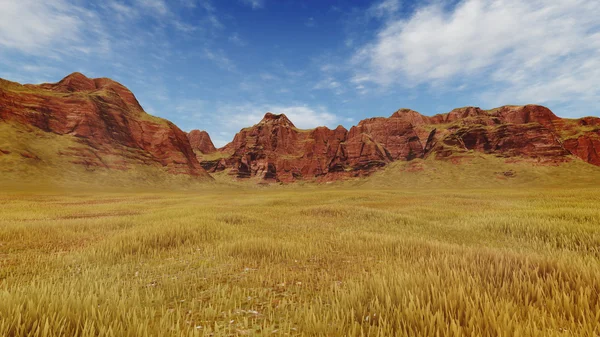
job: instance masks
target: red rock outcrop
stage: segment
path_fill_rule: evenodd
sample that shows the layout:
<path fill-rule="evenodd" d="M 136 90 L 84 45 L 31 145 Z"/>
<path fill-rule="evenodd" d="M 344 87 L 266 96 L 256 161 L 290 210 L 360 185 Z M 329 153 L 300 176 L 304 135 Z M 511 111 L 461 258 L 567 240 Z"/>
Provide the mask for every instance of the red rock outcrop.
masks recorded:
<path fill-rule="evenodd" d="M 600 166 L 600 118 L 594 117 L 586 117 L 579 119 L 558 119 L 553 121 L 553 126 L 555 131 L 562 139 L 564 148 L 576 156 L 589 163 Z"/>
<path fill-rule="evenodd" d="M 589 163 L 600 166 L 600 127 L 595 130 L 582 132 L 569 138 L 564 141 L 564 147 L 574 155 Z"/>
<path fill-rule="evenodd" d="M 371 118 L 360 121 L 358 125 L 351 128 L 348 135 L 347 144 L 367 144 L 372 142 L 377 145 L 365 146 L 375 151 L 370 153 L 380 153 L 390 160 L 410 160 L 416 158 L 422 158 L 424 146 L 415 130 L 412 123 L 395 115 L 389 118 Z M 364 138 L 363 135 L 368 135 L 369 139 Z M 380 145 L 383 149 L 377 149 Z"/>
<path fill-rule="evenodd" d="M 220 150 L 223 153 L 232 153 L 227 159 L 207 162 L 202 162 L 210 170 L 215 170 L 231 168 L 230 174 L 234 175 L 240 178 L 257 177 L 267 180 L 288 182 L 305 179 L 312 179 L 326 175 L 330 172 L 339 170 L 335 162 L 336 156 L 340 151 L 340 143 L 346 138 L 347 130 L 340 126 L 333 130 L 324 127 L 320 127 L 312 130 L 302 130 L 297 128 L 286 116 L 267 113 L 261 121 L 252 127 L 243 129 L 235 136 L 233 141 Z"/>
<path fill-rule="evenodd" d="M 598 118 L 588 117 L 577 120 L 561 119 L 546 107 L 534 105 L 524 106 L 506 106 L 490 110 L 483 110 L 472 107 L 456 109 L 447 114 L 438 115 L 431 117 L 432 124 L 451 124 L 446 129 L 438 128 L 440 134 L 435 138 L 438 142 L 436 152 L 438 157 L 446 157 L 457 152 L 472 150 L 507 157 L 514 157 L 535 158 L 541 161 L 552 162 L 561 162 L 571 160 L 573 155 L 589 163 L 596 165 L 600 162 L 595 154 L 598 144 L 594 142 L 600 128 L 595 128 L 585 131 L 584 125 L 596 125 Z M 575 140 L 573 135 L 581 133 L 581 140 Z"/>
<path fill-rule="evenodd" d="M 214 145 L 209 135 L 206 131 L 197 130 L 193 130 L 187 133 L 187 137 L 193 150 L 198 151 L 203 154 L 211 154 L 216 152 L 217 150 Z"/>
<path fill-rule="evenodd" d="M 126 170 L 135 165 L 146 165 L 161 168 L 170 173 L 209 177 L 198 161 L 189 143 L 186 134 L 171 122 L 146 114 L 133 94 L 123 85 L 106 78 L 91 79 L 79 73 L 73 73 L 56 84 L 26 85 L 0 80 L 0 122 L 16 123 L 60 135 L 74 136 L 80 146 L 63 150 L 56 155 L 71 156 L 71 163 L 80 164 L 92 169 L 96 167 Z"/>
<path fill-rule="evenodd" d="M 433 158 L 453 161 L 470 153 L 480 153 L 518 160 L 526 160 L 554 164 L 579 158 L 588 163 L 600 166 L 600 118 L 562 119 L 546 108 L 538 105 L 506 106 L 490 110 L 468 107 L 456 109 L 444 114 L 426 116 L 409 109 L 400 109 L 387 118 L 379 117 L 362 120 L 348 131 L 342 126 L 332 129 L 321 127 L 309 130 L 298 129 L 286 116 L 269 113 L 256 125 L 243 129 L 224 148 L 216 149 L 207 132 L 195 130 L 187 134 L 168 121 L 146 114 L 133 94 L 123 85 L 106 78 L 91 79 L 77 72 L 54 84 L 22 85 L 0 79 L 0 123 L 14 123 L 75 140 L 78 145 L 58 148 L 56 155 L 70 158 L 70 162 L 92 170 L 100 168 L 127 170 L 139 165 L 153 166 L 170 173 L 209 177 L 207 173 L 225 170 L 239 178 L 255 177 L 265 181 L 330 180 L 364 176 L 394 161 L 409 161 L 421 158 Z M 43 164 L 43 157 L 26 149 L 12 151 L 3 147 L 0 156 L 20 154 L 22 158 Z"/>
<path fill-rule="evenodd" d="M 446 157 L 453 154 L 471 150 L 504 157 L 518 157 L 533 158 L 558 162 L 565 161 L 570 153 L 562 146 L 561 142 L 554 133 L 538 124 L 517 125 L 511 124 L 501 124 L 497 126 L 474 126 L 459 129 L 443 138 L 443 146 L 438 147 L 438 158 Z M 449 152 L 448 147 L 452 148 Z"/>
<path fill-rule="evenodd" d="M 267 113 L 261 122 L 254 126 L 241 130 L 227 146 L 219 151 L 231 155 L 210 163 L 209 168 L 214 171 L 230 169 L 230 173 L 240 178 L 257 177 L 268 180 L 287 182 L 303 179 L 330 180 L 367 175 L 391 162 L 399 160 L 407 161 L 432 155 L 441 160 L 463 155 L 473 151 L 502 157 L 529 160 L 550 164 L 573 160 L 574 156 L 594 165 L 600 165 L 600 119 L 591 117 L 575 120 L 561 119 L 545 107 L 534 105 L 521 106 L 507 106 L 489 110 L 472 107 L 455 109 L 448 113 L 428 117 L 409 109 L 400 109 L 388 118 L 379 117 L 362 120 L 348 131 L 340 126 L 333 131 L 323 126 L 312 130 L 298 130 L 286 116 Z"/>

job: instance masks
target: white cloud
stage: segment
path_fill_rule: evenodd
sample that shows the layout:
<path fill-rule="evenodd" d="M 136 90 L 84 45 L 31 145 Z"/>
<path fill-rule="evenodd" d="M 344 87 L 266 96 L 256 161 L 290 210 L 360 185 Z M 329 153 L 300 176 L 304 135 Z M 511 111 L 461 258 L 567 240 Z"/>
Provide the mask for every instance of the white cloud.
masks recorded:
<path fill-rule="evenodd" d="M 280 113 L 284 114 L 299 128 L 305 129 L 318 127 L 319 126 L 330 126 L 335 127 L 339 121 L 339 117 L 329 112 L 323 107 L 294 106 L 287 107 L 279 106 L 274 106 L 271 110 L 275 113 Z"/>
<path fill-rule="evenodd" d="M 173 23 L 173 27 L 182 32 L 188 33 L 193 32 L 199 29 L 199 27 L 189 24 L 185 23 L 181 21 L 176 20 L 171 23 Z"/>
<path fill-rule="evenodd" d="M 217 110 L 223 125 L 231 130 L 236 132 L 242 128 L 251 126 L 261 121 L 267 111 L 277 114 L 285 114 L 292 122 L 296 127 L 305 129 L 323 126 L 335 127 L 340 120 L 338 116 L 329 112 L 325 107 L 320 106 L 316 107 L 312 107 L 304 105 L 296 105 L 288 106 L 276 104 L 238 104 L 237 105 L 227 104 L 220 106 Z"/>
<path fill-rule="evenodd" d="M 235 65 L 225 54 L 222 50 L 212 50 L 207 48 L 204 52 L 204 56 L 209 60 L 214 62 L 217 66 L 225 70 L 231 71 L 235 71 Z"/>
<path fill-rule="evenodd" d="M 169 9 L 167 5 L 164 0 L 136 0 L 136 3 L 140 6 L 147 9 L 152 11 L 160 15 L 166 15 L 170 13 Z"/>
<path fill-rule="evenodd" d="M 21 69 L 26 72 L 33 73 L 37 73 L 50 74 L 48 73 L 54 74 L 59 73 L 58 69 L 54 67 L 42 65 L 32 64 L 24 64 Z"/>
<path fill-rule="evenodd" d="M 172 26 L 179 31 L 186 33 L 194 32 L 201 29 L 201 26 L 211 26 L 216 29 L 222 29 L 223 25 L 220 21 L 218 17 L 214 14 L 215 10 L 208 1 L 200 2 L 201 7 L 206 11 L 206 15 L 196 22 L 200 24 L 198 25 L 193 24 L 182 19 L 177 13 L 177 8 L 172 1 L 170 5 L 175 8 L 170 8 L 167 1 L 163 0 L 135 0 L 136 8 L 130 8 L 135 13 L 141 11 L 148 15 L 153 16 L 163 24 Z M 178 4 L 188 11 L 191 9 L 196 8 L 198 4 L 193 0 L 180 0 Z M 128 13 L 127 7 L 120 9 Z M 116 7 L 120 7 L 121 3 Z"/>
<path fill-rule="evenodd" d="M 247 45 L 246 41 L 245 41 L 241 38 L 237 32 L 235 32 L 230 35 L 228 39 L 230 42 L 238 46 L 242 47 Z"/>
<path fill-rule="evenodd" d="M 260 77 L 263 81 L 273 81 L 278 80 L 278 77 L 270 73 L 262 73 L 261 72 Z"/>
<path fill-rule="evenodd" d="M 241 0 L 242 3 L 253 8 L 254 9 L 263 8 L 265 4 L 265 0 Z"/>
<path fill-rule="evenodd" d="M 334 78 L 330 76 L 329 76 L 318 82 L 317 83 L 313 88 L 313 89 L 320 90 L 329 90 L 333 91 L 336 95 L 340 95 L 344 92 L 344 88 L 340 82 Z"/>
<path fill-rule="evenodd" d="M 127 5 L 121 2 L 114 0 L 110 1 L 109 0 L 106 4 L 108 8 L 109 8 L 122 20 L 126 19 L 130 19 L 138 15 L 137 11 L 134 8 Z"/>
<path fill-rule="evenodd" d="M 45 1 L 31 0 L 12 1 L 6 0 L 0 0 L 0 48 L 12 49 L 31 54 L 36 54 L 42 52 L 48 53 L 48 48 L 58 50 L 66 45 L 81 43 L 86 26 L 83 17 L 94 20 L 93 15 L 81 8 L 62 0 L 49 0 Z"/>
<path fill-rule="evenodd" d="M 381 18 L 395 14 L 401 8 L 401 4 L 400 0 L 383 0 L 377 3 L 376 3 L 370 7 L 367 11 L 368 15 Z"/>
<path fill-rule="evenodd" d="M 341 122 L 348 122 L 350 119 L 340 117 L 330 112 L 324 107 L 320 106 L 314 107 L 303 105 L 296 105 L 266 104 L 245 103 L 235 104 L 225 103 L 217 106 L 214 113 L 207 114 L 204 116 L 210 116 L 210 120 L 204 120 L 200 117 L 193 119 L 194 121 L 203 120 L 200 124 L 203 127 L 207 127 L 209 133 L 215 146 L 222 147 L 232 140 L 235 134 L 243 128 L 250 127 L 260 122 L 267 112 L 271 112 L 277 114 L 285 114 L 297 128 L 308 129 L 323 125 L 332 128 L 336 127 Z"/>
<path fill-rule="evenodd" d="M 309 28 L 313 28 L 317 27 L 317 24 L 315 19 L 313 18 L 315 17 L 310 17 L 306 20 L 305 25 L 305 26 Z"/>
<path fill-rule="evenodd" d="M 22 0 L 18 1 L 0 0 L 0 51 L 4 50 L 36 56 L 51 62 L 81 58 L 81 54 L 97 56 L 115 56 L 115 48 L 128 48 L 145 44 L 158 44 L 156 34 L 164 34 L 164 29 L 159 26 L 152 31 L 145 29 L 142 35 L 135 23 L 144 16 L 152 15 L 166 24 L 170 24 L 179 31 L 190 32 L 198 28 L 187 24 L 169 10 L 164 0 L 136 0 L 129 2 L 118 0 L 110 0 L 96 6 L 87 8 L 79 0 Z"/>
<path fill-rule="evenodd" d="M 354 84 L 369 82 L 385 86 L 398 84 L 412 86 L 421 84 L 458 86 L 468 83 L 469 87 L 495 103 L 529 102 L 533 103 L 562 102 L 581 99 L 598 101 L 600 95 L 600 0 L 462 0 L 448 12 L 443 2 L 437 1 L 430 5 L 417 9 L 410 17 L 400 20 L 387 20 L 374 42 L 362 47 L 352 59 L 356 66 L 366 65 L 355 73 Z"/>
<path fill-rule="evenodd" d="M 216 15 L 212 14 L 209 14 L 204 21 L 209 23 L 213 28 L 218 29 L 223 29 L 224 27 L 224 26 Z"/>

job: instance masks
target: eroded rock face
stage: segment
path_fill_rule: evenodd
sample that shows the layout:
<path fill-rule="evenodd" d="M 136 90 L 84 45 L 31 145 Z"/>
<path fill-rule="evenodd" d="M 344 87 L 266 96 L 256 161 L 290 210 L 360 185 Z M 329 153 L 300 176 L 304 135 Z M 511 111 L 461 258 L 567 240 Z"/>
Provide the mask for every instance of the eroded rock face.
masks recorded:
<path fill-rule="evenodd" d="M 348 135 L 348 142 L 356 144 L 367 144 L 371 141 L 378 145 L 382 145 L 386 158 L 392 160 L 411 160 L 417 158 L 422 158 L 424 153 L 424 147 L 411 122 L 393 115 L 391 118 L 372 118 L 363 120 L 356 126 L 351 128 Z M 363 138 L 362 135 L 368 135 L 370 139 Z M 354 140 L 359 137 L 359 142 Z M 374 149 L 377 147 L 367 146 Z"/>
<path fill-rule="evenodd" d="M 78 145 L 61 148 L 56 155 L 70 157 L 70 162 L 93 170 L 98 167 L 126 170 L 138 165 L 159 167 L 171 173 L 208 177 L 206 171 L 215 172 L 225 170 L 239 178 L 254 178 L 267 181 L 291 182 L 301 180 L 327 181 L 368 175 L 391 162 L 433 157 L 442 160 L 452 160 L 470 153 L 482 153 L 517 160 L 534 160 L 540 163 L 559 163 L 577 158 L 600 167 L 600 118 L 590 117 L 575 120 L 559 118 L 548 109 L 538 105 L 506 106 L 490 110 L 473 107 L 458 108 L 444 114 L 426 116 L 409 109 L 400 109 L 387 118 L 380 117 L 365 119 L 348 131 L 342 125 L 334 129 L 323 127 L 307 130 L 298 129 L 286 116 L 269 113 L 256 125 L 243 129 L 223 148 L 217 150 L 206 132 L 195 130 L 187 134 L 168 121 L 146 114 L 133 94 L 124 86 L 109 79 L 90 79 L 79 73 L 75 73 L 54 84 L 26 85 L 0 80 L 0 123 L 14 123 L 75 139 Z M 35 153 L 19 152 L 23 158 L 44 162 Z M 10 150 L 0 149 L 0 156 L 13 155 Z"/>
<path fill-rule="evenodd" d="M 192 149 L 198 151 L 203 154 L 211 154 L 217 151 L 209 135 L 206 131 L 196 130 L 191 130 L 187 135 L 189 141 Z"/>
<path fill-rule="evenodd" d="M 600 166 L 600 131 L 596 132 L 589 132 L 576 138 L 567 139 L 564 143 L 564 147 L 573 154 L 587 162 L 595 165 Z"/>
<path fill-rule="evenodd" d="M 474 126 L 459 129 L 443 138 L 443 143 L 446 147 L 441 146 L 438 154 L 438 158 L 453 155 L 451 154 L 472 150 L 488 154 L 493 154 L 504 157 L 519 157 L 532 158 L 557 162 L 567 160 L 566 156 L 570 154 L 562 145 L 560 140 L 556 137 L 554 133 L 538 124 L 517 125 L 511 124 L 502 124 L 495 126 Z M 448 147 L 454 148 L 448 152 Z"/>
<path fill-rule="evenodd" d="M 75 73 L 54 84 L 24 85 L 1 80 L 0 85 L 0 122 L 17 123 L 56 134 L 76 137 L 80 147 L 72 148 L 57 154 L 72 157 L 71 163 L 83 165 L 90 168 L 97 167 L 126 170 L 133 165 L 149 165 L 163 168 L 170 173 L 209 177 L 198 161 L 190 145 L 186 134 L 171 122 L 146 114 L 133 94 L 122 85 L 109 79 L 90 79 L 79 73 Z"/>
<path fill-rule="evenodd" d="M 588 117 L 577 120 L 561 119 L 546 107 L 535 105 L 525 106 L 506 106 L 490 110 L 482 110 L 474 107 L 456 109 L 449 113 L 430 117 L 434 124 L 450 123 L 451 125 L 441 131 L 436 151 L 438 157 L 445 157 L 464 151 L 473 150 L 505 157 L 512 157 L 533 158 L 544 162 L 555 163 L 571 160 L 573 155 L 591 164 L 598 165 L 598 156 L 594 154 L 598 144 L 593 140 L 598 138 L 600 127 L 594 127 L 599 125 L 598 118 Z"/>
<path fill-rule="evenodd" d="M 235 136 L 233 141 L 219 151 L 233 153 L 225 161 L 232 174 L 240 178 L 257 177 L 267 180 L 287 182 L 326 175 L 330 170 L 332 159 L 338 151 L 341 142 L 345 139 L 347 131 L 341 126 L 333 130 L 324 127 L 320 127 L 312 130 L 303 130 L 296 128 L 292 122 L 284 115 L 277 115 L 268 112 L 261 121 L 252 127 L 243 129 Z M 210 163 L 212 165 L 222 165 L 223 161 Z"/>
<path fill-rule="evenodd" d="M 554 123 L 555 128 L 561 136 L 565 148 L 574 155 L 589 163 L 600 166 L 600 118 L 594 117 L 584 117 L 584 118 L 572 120 L 567 119 L 557 120 Z"/>
<path fill-rule="evenodd" d="M 535 105 L 521 106 L 507 106 L 489 110 L 472 107 L 455 109 L 448 113 L 428 117 L 409 109 L 400 109 L 388 118 L 377 117 L 363 120 L 347 131 L 341 126 L 333 130 L 323 127 L 310 130 L 298 130 L 286 116 L 267 113 L 261 122 L 254 126 L 241 130 L 230 144 L 218 151 L 233 153 L 230 157 L 217 161 L 202 163 L 214 170 L 231 169 L 231 173 L 240 178 L 256 177 L 268 180 L 287 182 L 304 179 L 331 180 L 368 175 L 379 168 L 397 160 L 406 161 L 430 156 L 442 160 L 472 152 L 478 152 L 518 160 L 533 160 L 537 162 L 550 164 L 573 160 L 575 156 L 591 164 L 600 165 L 600 119 L 589 117 L 578 120 L 565 120 L 558 117 L 547 108 Z"/>

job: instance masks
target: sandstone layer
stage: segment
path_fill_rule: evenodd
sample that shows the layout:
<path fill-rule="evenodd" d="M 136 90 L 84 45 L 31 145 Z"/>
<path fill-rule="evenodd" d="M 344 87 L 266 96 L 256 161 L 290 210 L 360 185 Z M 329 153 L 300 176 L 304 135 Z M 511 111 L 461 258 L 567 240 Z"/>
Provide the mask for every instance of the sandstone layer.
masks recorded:
<path fill-rule="evenodd" d="M 226 147 L 216 149 L 207 132 L 196 129 L 186 134 L 171 122 L 146 114 L 131 90 L 108 78 L 92 79 L 75 72 L 56 84 L 22 85 L 0 79 L 0 127 L 15 125 L 19 127 L 15 135 L 36 131 L 70 139 L 61 145 L 48 144 L 47 151 L 89 171 L 100 169 L 127 171 L 142 167 L 157 168 L 167 173 L 205 178 L 211 178 L 207 172 L 225 171 L 239 179 L 252 178 L 266 182 L 325 181 L 367 176 L 392 162 L 425 159 L 456 161 L 460 158 L 478 154 L 492 155 L 511 161 L 529 161 L 542 166 L 577 160 L 600 166 L 600 119 L 595 117 L 576 119 L 562 119 L 545 107 L 536 105 L 508 106 L 487 110 L 474 107 L 459 108 L 443 114 L 426 116 L 409 109 L 400 109 L 388 117 L 367 118 L 348 130 L 341 125 L 333 129 L 322 127 L 306 130 L 297 128 L 287 116 L 269 113 L 256 125 L 242 129 Z M 0 138 L 0 158 L 22 161 L 40 166 L 47 165 L 48 153 L 41 154 L 39 149 L 22 144 L 33 138 L 16 136 L 7 140 Z M 9 146 L 18 143 L 20 147 Z"/>
<path fill-rule="evenodd" d="M 107 169 L 128 170 L 140 165 L 156 167 L 168 173 L 189 175 L 210 178 L 197 160 L 185 133 L 171 122 L 150 115 L 145 112 L 132 92 L 122 85 L 112 80 L 104 78 L 92 79 L 78 73 L 73 73 L 56 84 L 22 85 L 0 79 L 0 122 L 41 130 L 45 132 L 72 138 L 76 140 L 77 145 L 61 149 L 52 155 L 68 157 L 72 164 L 85 166 L 89 171 L 99 168 Z"/>
<path fill-rule="evenodd" d="M 233 141 L 217 151 L 222 154 L 222 158 L 202 161 L 202 165 L 209 171 L 229 170 L 230 174 L 240 178 L 256 177 L 268 181 L 290 182 L 300 180 L 334 180 L 342 178 L 366 176 L 394 161 L 407 161 L 432 156 L 439 160 L 447 160 L 474 153 L 483 153 L 514 160 L 527 160 L 542 164 L 557 164 L 578 158 L 594 165 L 600 165 L 600 119 L 592 117 L 577 119 L 561 119 L 547 108 L 537 105 L 506 106 L 486 111 L 476 107 L 459 108 L 444 114 L 426 116 L 409 109 L 400 109 L 387 118 L 382 117 L 370 118 L 361 121 L 349 130 L 339 126 L 333 130 L 325 127 L 308 130 L 298 129 L 286 116 L 267 113 L 259 123 L 236 134 Z"/>
<path fill-rule="evenodd" d="M 186 134 L 193 150 L 200 152 L 202 154 L 211 154 L 216 152 L 217 150 L 214 145 L 209 135 L 206 131 L 198 130 L 193 130 Z"/>

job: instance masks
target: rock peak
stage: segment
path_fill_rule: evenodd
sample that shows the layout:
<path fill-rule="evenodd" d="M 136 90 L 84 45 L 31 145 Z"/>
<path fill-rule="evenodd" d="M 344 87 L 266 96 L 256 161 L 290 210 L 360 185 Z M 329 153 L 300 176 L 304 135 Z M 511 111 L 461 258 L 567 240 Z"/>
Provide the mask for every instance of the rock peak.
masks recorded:
<path fill-rule="evenodd" d="M 505 122 L 518 124 L 536 122 L 551 128 L 552 122 L 553 121 L 561 119 L 554 114 L 551 110 L 543 106 L 530 104 L 531 105 L 519 106 L 504 106 L 493 110 L 501 116 Z"/>
<path fill-rule="evenodd" d="M 90 78 L 83 74 L 79 72 L 74 72 L 65 77 L 60 81 L 54 85 L 57 90 L 65 91 L 91 91 L 99 89 L 108 88 L 118 89 L 122 91 L 122 90 L 129 91 L 125 86 L 118 82 L 112 79 L 104 77 L 102 78 Z"/>
<path fill-rule="evenodd" d="M 393 113 L 391 117 L 399 117 L 403 115 L 409 114 L 414 115 L 421 115 L 420 113 L 411 109 L 407 108 L 402 108 Z"/>
<path fill-rule="evenodd" d="M 52 135 L 52 140 L 56 140 L 74 137 L 79 140 L 77 148 L 69 146 L 70 141 L 50 144 L 59 150 L 41 152 L 39 158 L 49 158 L 48 163 L 53 162 L 59 156 L 70 163 L 91 172 L 100 169 L 125 171 L 130 170 L 138 171 L 141 166 L 160 173 L 182 174 L 209 178 L 207 174 L 198 161 L 185 134 L 173 124 L 163 119 L 147 116 L 131 92 L 126 88 L 106 80 L 106 87 L 101 87 L 101 80 L 91 79 L 80 73 L 72 73 L 57 83 L 46 83 L 38 85 L 28 85 L 26 90 L 0 90 L 0 120 L 18 123 Z M 65 95 L 55 95 L 56 91 Z M 107 156 L 112 159 L 104 160 Z"/>
<path fill-rule="evenodd" d="M 397 120 L 401 120 L 404 122 L 410 123 L 414 125 L 419 125 L 426 124 L 430 122 L 429 117 L 425 116 L 418 112 L 414 110 L 406 108 L 402 108 L 393 113 L 390 118 Z"/>
<path fill-rule="evenodd" d="M 274 124 L 286 126 L 295 127 L 294 125 L 285 114 L 274 114 L 270 112 L 267 112 L 259 124 Z"/>
<path fill-rule="evenodd" d="M 398 118 L 403 119 L 408 121 L 411 120 L 416 119 L 420 119 L 425 117 L 420 113 L 414 110 L 407 108 L 401 108 L 395 112 L 389 117 L 392 118 Z"/>
<path fill-rule="evenodd" d="M 91 79 L 79 72 L 74 72 L 64 78 L 56 84 L 56 89 L 59 91 L 69 92 L 82 91 L 91 91 L 97 89 L 96 85 L 93 79 Z"/>
<path fill-rule="evenodd" d="M 197 150 L 203 154 L 209 154 L 213 153 L 217 151 L 209 135 L 206 131 L 200 130 L 193 130 L 186 134 L 193 150 Z"/>
<path fill-rule="evenodd" d="M 74 72 L 70 74 L 63 78 L 63 80 L 72 79 L 85 79 L 89 80 L 91 78 L 89 78 L 85 75 L 79 72 Z"/>

